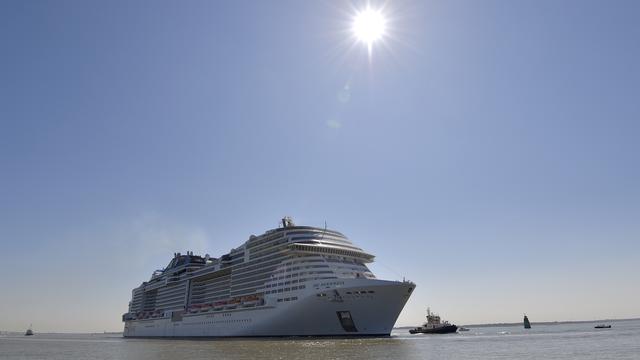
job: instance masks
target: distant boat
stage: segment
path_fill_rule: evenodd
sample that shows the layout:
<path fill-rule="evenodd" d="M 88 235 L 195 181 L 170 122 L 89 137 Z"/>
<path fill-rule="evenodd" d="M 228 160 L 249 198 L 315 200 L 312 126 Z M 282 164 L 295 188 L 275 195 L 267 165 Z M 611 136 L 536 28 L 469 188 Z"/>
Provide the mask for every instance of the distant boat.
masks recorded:
<path fill-rule="evenodd" d="M 599 324 L 594 327 L 594 328 L 599 329 L 606 329 L 611 328 L 611 325 Z"/>
<path fill-rule="evenodd" d="M 531 325 L 528 318 L 525 313 L 524 317 L 524 321 L 523 319 L 524 324 L 524 328 L 526 329 L 530 329 L 531 327 Z"/>
<path fill-rule="evenodd" d="M 27 330 L 26 329 L 25 336 L 30 336 L 34 335 L 34 333 L 32 329 L 32 325 L 31 324 Z"/>
<path fill-rule="evenodd" d="M 458 328 L 455 324 L 451 324 L 447 321 L 441 322 L 441 319 L 439 315 L 430 312 L 429 307 L 427 310 L 427 322 L 421 326 L 408 331 L 412 334 L 420 333 L 427 334 L 438 334 L 455 333 Z"/>
<path fill-rule="evenodd" d="M 471 330 L 469 328 L 461 327 L 459 327 L 458 330 L 459 332 L 463 332 Z"/>

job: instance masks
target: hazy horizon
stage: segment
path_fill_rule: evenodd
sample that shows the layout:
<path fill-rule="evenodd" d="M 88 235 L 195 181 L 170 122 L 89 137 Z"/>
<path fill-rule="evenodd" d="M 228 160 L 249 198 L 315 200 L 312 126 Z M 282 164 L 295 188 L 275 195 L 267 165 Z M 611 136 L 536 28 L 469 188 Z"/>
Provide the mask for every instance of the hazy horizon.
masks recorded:
<path fill-rule="evenodd" d="M 354 11 L 367 1 L 309 2 L 293 1 L 257 2 L 16 1 L 0 2 L 0 84 L 0 252 L 5 258 L 0 264 L 0 329 L 19 331 L 32 323 L 37 331 L 120 332 L 132 289 L 168 263 L 174 252 L 220 255 L 273 227 L 287 214 L 298 224 L 337 229 L 377 259 L 370 267 L 378 279 L 412 280 L 418 285 L 395 326 L 415 325 L 423 320 L 428 306 L 449 321 L 460 324 L 518 322 L 525 312 L 533 322 L 640 317 L 640 247 L 640 52 L 639 1 L 418 1 L 370 2 L 388 13 L 388 34 L 371 49 L 354 41 L 350 28 Z"/>
<path fill-rule="evenodd" d="M 577 323 L 587 323 L 603 321 L 635 321 L 640 320 L 640 317 L 634 317 L 632 318 L 597 319 L 583 320 L 576 320 L 566 321 L 562 320 L 552 321 L 532 321 L 531 324 L 542 324 L 546 325 L 558 323 L 558 324 Z M 493 323 L 477 323 L 473 324 L 459 323 L 455 324 L 459 326 L 482 326 L 486 327 L 497 326 L 521 326 L 522 321 L 517 322 Z M 109 330 L 97 331 L 78 332 L 59 330 L 61 331 L 49 331 L 44 333 L 57 334 L 98 334 L 106 332 L 107 333 L 123 333 L 123 329 L 110 331 Z M 419 323 L 414 323 L 410 325 L 395 325 L 393 329 L 411 328 L 420 325 Z M 21 334 L 25 331 L 20 329 L 12 330 L 0 329 L 0 333 L 4 332 L 9 333 Z"/>

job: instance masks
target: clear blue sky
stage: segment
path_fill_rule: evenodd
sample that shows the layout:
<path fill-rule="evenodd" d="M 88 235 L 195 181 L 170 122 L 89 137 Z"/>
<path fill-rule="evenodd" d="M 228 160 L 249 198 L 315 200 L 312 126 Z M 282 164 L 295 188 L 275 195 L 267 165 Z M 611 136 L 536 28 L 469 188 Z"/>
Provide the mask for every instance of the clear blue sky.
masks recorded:
<path fill-rule="evenodd" d="M 456 323 L 519 321 L 525 311 L 533 321 L 640 316 L 640 285 L 640 3 L 636 1 L 395 1 L 387 5 L 389 32 L 383 43 L 375 44 L 370 62 L 364 45 L 354 43 L 349 30 L 353 8 L 364 3 L 305 1 L 4 1 L 0 2 L 0 254 L 0 330 L 22 330 L 31 322 L 37 330 L 91 331 L 120 330 L 132 289 L 168 262 L 173 252 L 191 250 L 219 255 L 271 227 L 284 215 L 292 215 L 297 223 L 335 228 L 378 257 L 372 268 L 380 278 L 413 280 L 419 285 L 397 325 L 420 323 L 428 305 Z"/>

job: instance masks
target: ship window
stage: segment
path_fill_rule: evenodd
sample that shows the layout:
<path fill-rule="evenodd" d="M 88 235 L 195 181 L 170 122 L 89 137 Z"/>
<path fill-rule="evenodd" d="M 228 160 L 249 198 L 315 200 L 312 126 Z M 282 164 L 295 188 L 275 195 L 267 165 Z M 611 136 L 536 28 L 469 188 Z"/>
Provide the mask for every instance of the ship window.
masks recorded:
<path fill-rule="evenodd" d="M 285 291 L 290 291 L 290 288 L 285 288 L 284 291 L 287 292 Z"/>
<path fill-rule="evenodd" d="M 292 299 L 289 298 L 285 298 L 284 301 L 289 301 Z"/>
<path fill-rule="evenodd" d="M 294 286 L 290 288 L 293 290 L 297 290 L 298 288 L 298 286 Z"/>
<path fill-rule="evenodd" d="M 293 301 L 298 299 L 298 297 L 292 297 L 291 300 Z"/>
<path fill-rule="evenodd" d="M 282 293 L 283 291 L 283 289 L 278 289 L 278 293 Z"/>
<path fill-rule="evenodd" d="M 284 300 L 282 299 L 278 299 L 277 302 L 281 302 Z"/>

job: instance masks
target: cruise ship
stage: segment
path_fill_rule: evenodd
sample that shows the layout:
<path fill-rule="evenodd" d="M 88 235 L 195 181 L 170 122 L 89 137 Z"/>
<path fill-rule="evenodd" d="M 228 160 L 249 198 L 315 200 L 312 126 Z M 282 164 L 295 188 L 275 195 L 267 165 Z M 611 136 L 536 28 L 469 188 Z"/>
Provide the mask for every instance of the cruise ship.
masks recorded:
<path fill-rule="evenodd" d="M 378 280 L 367 266 L 375 257 L 352 243 L 340 232 L 322 228 L 295 225 L 290 217 L 285 217 L 278 228 L 270 230 L 259 236 L 252 235 L 244 244 L 217 258 L 195 255 L 191 251 L 184 254 L 176 253 L 165 269 L 154 271 L 150 279 L 133 290 L 128 312 L 122 315 L 125 337 L 265 337 L 288 336 L 388 336 L 416 285 L 412 282 Z"/>

